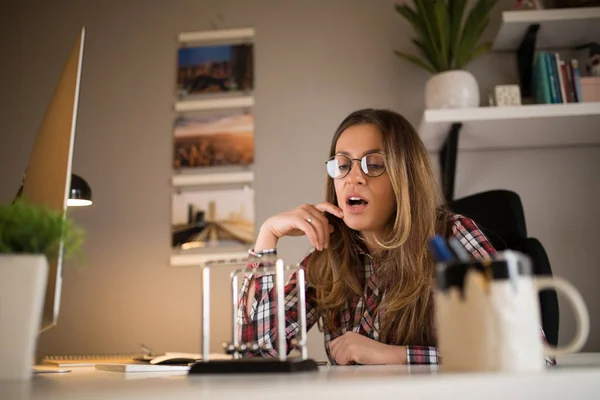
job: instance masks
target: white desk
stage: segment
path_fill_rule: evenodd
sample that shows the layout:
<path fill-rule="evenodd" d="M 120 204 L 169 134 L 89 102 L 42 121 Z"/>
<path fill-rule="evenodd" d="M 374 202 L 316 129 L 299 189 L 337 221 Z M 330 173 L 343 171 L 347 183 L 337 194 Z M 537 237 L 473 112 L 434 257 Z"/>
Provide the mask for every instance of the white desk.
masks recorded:
<path fill-rule="evenodd" d="M 600 353 L 577 355 L 559 358 L 560 366 L 541 373 L 531 374 L 453 374 L 441 372 L 428 367 L 382 366 L 321 367 L 320 372 L 285 375 L 276 375 L 202 376 L 176 372 L 164 373 L 123 373 L 100 371 L 90 367 L 80 367 L 67 374 L 43 374 L 34 376 L 31 382 L 20 384 L 0 383 L 0 398 L 7 399 L 177 399 L 279 399 L 325 400 L 358 398 L 369 399 L 457 398 L 512 399 L 518 398 L 575 399 L 600 398 Z"/>

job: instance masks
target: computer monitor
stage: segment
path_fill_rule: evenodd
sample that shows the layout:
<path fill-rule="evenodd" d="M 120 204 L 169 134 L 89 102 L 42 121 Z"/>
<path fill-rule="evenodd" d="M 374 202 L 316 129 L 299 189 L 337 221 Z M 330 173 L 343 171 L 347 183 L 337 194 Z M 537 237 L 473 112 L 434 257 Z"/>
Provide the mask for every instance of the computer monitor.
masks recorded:
<path fill-rule="evenodd" d="M 47 205 L 50 209 L 66 213 L 71 181 L 71 173 L 82 67 L 85 33 L 85 26 L 81 31 L 72 49 L 45 114 L 28 161 L 25 173 L 21 196 L 32 204 Z M 57 261 L 49 265 L 47 286 L 40 329 L 40 333 L 49 329 L 56 325 L 59 316 L 62 279 L 62 243 Z"/>

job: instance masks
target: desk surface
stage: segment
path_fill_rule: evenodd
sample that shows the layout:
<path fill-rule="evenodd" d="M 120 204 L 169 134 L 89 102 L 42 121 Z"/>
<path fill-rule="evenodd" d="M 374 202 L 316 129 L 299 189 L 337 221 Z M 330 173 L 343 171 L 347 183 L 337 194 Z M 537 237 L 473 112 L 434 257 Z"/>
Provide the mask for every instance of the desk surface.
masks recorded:
<path fill-rule="evenodd" d="M 377 399 L 390 398 L 480 398 L 484 395 L 486 400 L 514 398 L 596 398 L 600 392 L 600 353 L 587 353 L 558 358 L 561 365 L 540 373 L 522 374 L 453 374 L 440 371 L 436 367 L 380 366 L 321 367 L 319 372 L 298 374 L 218 376 L 189 376 L 184 372 L 121 373 L 95 370 L 91 367 L 74 368 L 73 372 L 64 374 L 42 374 L 34 376 L 29 383 L 0 383 L 0 391 L 2 399 L 107 399 L 111 398 L 128 399 L 226 399 L 277 398 L 311 400 L 315 395 L 326 400 L 376 397 Z"/>

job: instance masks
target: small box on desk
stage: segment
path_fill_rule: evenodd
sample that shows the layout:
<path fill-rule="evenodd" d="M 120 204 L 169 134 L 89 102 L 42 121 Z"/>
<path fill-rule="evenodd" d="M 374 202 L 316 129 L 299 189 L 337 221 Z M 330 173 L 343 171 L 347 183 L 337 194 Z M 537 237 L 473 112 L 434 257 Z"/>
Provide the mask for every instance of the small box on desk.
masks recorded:
<path fill-rule="evenodd" d="M 581 93 L 582 91 L 583 102 L 600 102 L 600 77 L 591 76 L 591 77 L 580 77 Z"/>

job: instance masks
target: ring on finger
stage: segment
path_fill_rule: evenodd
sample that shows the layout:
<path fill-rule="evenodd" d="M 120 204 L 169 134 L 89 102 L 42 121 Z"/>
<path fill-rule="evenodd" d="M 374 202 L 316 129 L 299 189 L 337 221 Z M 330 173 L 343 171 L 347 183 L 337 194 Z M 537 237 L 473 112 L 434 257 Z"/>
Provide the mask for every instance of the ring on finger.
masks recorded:
<path fill-rule="evenodd" d="M 312 220 L 313 221 L 311 217 L 309 217 L 305 220 L 310 224 L 312 224 Z"/>

